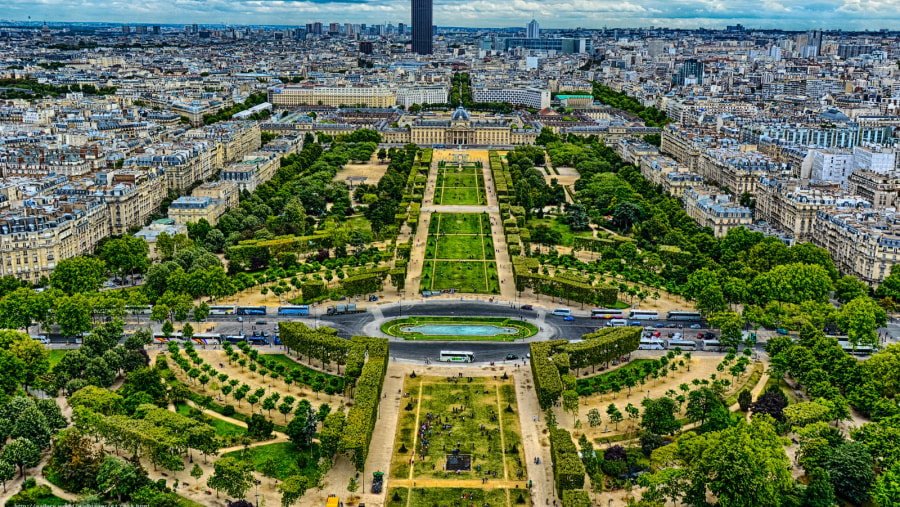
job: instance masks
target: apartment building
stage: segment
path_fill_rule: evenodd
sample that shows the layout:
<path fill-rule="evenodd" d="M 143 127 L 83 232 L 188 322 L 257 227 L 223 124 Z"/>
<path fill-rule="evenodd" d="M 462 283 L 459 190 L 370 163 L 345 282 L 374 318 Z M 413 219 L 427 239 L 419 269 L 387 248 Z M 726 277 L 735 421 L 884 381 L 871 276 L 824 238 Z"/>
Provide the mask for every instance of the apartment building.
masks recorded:
<path fill-rule="evenodd" d="M 109 235 L 109 210 L 99 198 L 76 198 L 41 206 L 34 202 L 27 202 L 25 207 L 0 212 L 0 269 L 2 273 L 34 284 L 43 276 L 49 277 L 54 268 L 61 260 L 84 254 L 92 253 L 100 239 Z"/>
<path fill-rule="evenodd" d="M 815 228 L 817 232 L 811 237 L 814 244 L 829 251 L 837 268 L 843 273 L 855 276 L 873 288 L 880 284 L 890 273 L 891 267 L 898 262 L 900 246 L 900 214 L 894 211 L 867 209 L 868 210 L 819 211 L 816 216 Z"/>
<path fill-rule="evenodd" d="M 271 179 L 279 168 L 280 162 L 280 158 L 271 154 L 259 153 L 261 154 L 245 156 L 243 161 L 231 164 L 223 169 L 220 174 L 220 180 L 224 181 L 233 182 L 237 187 L 238 192 L 248 191 L 252 193 L 260 185 Z"/>
<path fill-rule="evenodd" d="M 833 148 L 832 149 L 810 150 L 812 157 L 812 164 L 809 178 L 813 183 L 820 182 L 829 181 L 841 184 L 845 183 L 854 167 L 853 163 L 854 157 L 852 151 Z"/>
<path fill-rule="evenodd" d="M 714 132 L 698 129 L 688 129 L 669 124 L 662 130 L 660 151 L 672 157 L 682 166 L 691 171 L 697 171 L 700 156 L 706 148 L 715 146 L 717 142 Z"/>
<path fill-rule="evenodd" d="M 236 182 L 223 180 L 220 180 L 212 182 L 204 183 L 193 190 L 192 197 L 205 198 L 221 201 L 226 210 L 237 206 L 239 201 L 239 188 Z"/>
<path fill-rule="evenodd" d="M 770 157 L 758 152 L 744 151 L 728 148 L 711 148 L 706 150 L 701 154 L 697 167 L 697 172 L 705 181 L 717 183 L 721 186 L 728 188 L 733 194 L 740 195 L 746 192 L 751 194 L 755 193 L 757 184 L 761 177 L 774 175 L 781 171 L 784 166 Z"/>
<path fill-rule="evenodd" d="M 859 169 L 852 172 L 847 181 L 847 189 L 849 193 L 858 195 L 869 202 L 876 208 L 896 207 L 900 200 L 900 175 L 894 172 L 888 173 L 881 173 L 868 170 Z"/>
<path fill-rule="evenodd" d="M 138 155 L 125 159 L 123 168 L 151 168 L 158 169 L 164 172 L 166 180 L 166 187 L 170 189 L 185 189 L 189 187 L 195 182 L 209 178 L 223 165 L 223 149 L 220 143 L 212 141 L 196 140 L 190 142 L 180 143 L 176 145 L 169 144 L 159 145 Z"/>
<path fill-rule="evenodd" d="M 816 187 L 803 184 L 800 180 L 761 177 L 757 187 L 756 198 L 755 219 L 766 222 L 777 230 L 790 233 L 799 242 L 809 241 L 819 232 L 816 228 L 816 216 L 819 211 L 869 209 L 872 204 L 859 196 L 850 194 L 834 186 L 828 187 Z"/>
<path fill-rule="evenodd" d="M 441 104 L 449 102 L 449 91 L 446 86 L 432 85 L 421 85 L 423 86 L 405 87 L 399 88 L 396 93 L 396 103 L 404 108 L 408 108 L 415 104 Z"/>
<path fill-rule="evenodd" d="M 200 219 L 205 219 L 212 226 L 216 225 L 218 219 L 228 210 L 223 201 L 206 197 L 183 196 L 171 202 L 168 212 L 168 217 L 173 220 L 178 225 L 186 225 L 189 223 L 199 223 Z"/>
<path fill-rule="evenodd" d="M 700 227 L 708 227 L 712 230 L 715 237 L 720 238 L 725 237 L 730 229 L 752 224 L 753 218 L 751 210 L 733 201 L 733 197 L 712 187 L 698 185 L 686 189 L 682 196 L 686 213 L 697 222 Z"/>
<path fill-rule="evenodd" d="M 703 184 L 703 180 L 698 174 L 691 172 L 670 172 L 665 174 L 662 183 L 664 191 L 675 197 L 682 197 L 685 191 L 695 186 L 699 186 Z"/>
<path fill-rule="evenodd" d="M 56 148 L 44 146 L 21 146 L 5 152 L 0 151 L 0 173 L 3 177 L 22 176 L 36 177 L 54 174 L 72 177 L 85 175 L 106 165 L 105 155 L 96 144 L 77 147 L 67 146 Z"/>
<path fill-rule="evenodd" d="M 472 95 L 475 102 L 484 102 L 507 103 L 515 105 L 522 105 L 538 109 L 544 109 L 550 107 L 551 103 L 551 95 L 549 90 L 528 87 L 524 88 L 496 88 L 477 85 L 473 87 Z"/>
<path fill-rule="evenodd" d="M 646 155 L 641 158 L 640 163 L 641 175 L 655 185 L 662 185 L 666 175 L 673 172 L 677 173 L 680 169 L 679 164 L 674 160 L 668 157 L 660 155 Z"/>
<path fill-rule="evenodd" d="M 617 140 L 613 146 L 614 149 L 617 153 L 627 165 L 631 165 L 635 167 L 641 167 L 642 157 L 659 155 L 659 148 L 640 139 L 624 137 Z"/>
<path fill-rule="evenodd" d="M 260 128 L 258 123 L 254 121 L 237 121 L 233 122 L 222 122 L 189 131 L 184 135 L 188 139 L 202 139 L 215 141 L 222 146 L 222 160 L 216 162 L 216 170 L 220 169 L 224 164 L 243 159 L 243 157 L 259 149 L 261 144 Z"/>
<path fill-rule="evenodd" d="M 321 105 L 338 107 L 345 106 L 360 106 L 381 108 L 390 107 L 396 103 L 396 95 L 390 88 L 382 86 L 352 85 L 288 85 L 268 89 L 268 101 L 277 107 L 287 107 L 305 105 Z"/>

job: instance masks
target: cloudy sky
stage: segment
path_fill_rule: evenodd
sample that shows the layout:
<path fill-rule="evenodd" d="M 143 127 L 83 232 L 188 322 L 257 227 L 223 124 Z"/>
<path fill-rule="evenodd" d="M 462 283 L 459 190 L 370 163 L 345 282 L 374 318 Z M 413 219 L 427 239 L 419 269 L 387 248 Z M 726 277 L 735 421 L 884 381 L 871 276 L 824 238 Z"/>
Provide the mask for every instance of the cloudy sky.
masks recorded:
<path fill-rule="evenodd" d="M 838 28 L 855 30 L 895 28 L 900 20 L 900 0 L 480 0 L 435 0 L 434 23 L 440 26 L 496 27 L 524 25 L 534 16 L 544 27 L 631 27 L 635 26 L 704 27 L 717 28 L 736 23 L 754 27 L 791 29 Z M 24 0 L 1 0 L 0 18 L 21 20 L 74 21 L 102 21 L 128 23 L 205 23 L 301 25 L 311 21 L 364 23 L 409 22 L 409 0 Z"/>

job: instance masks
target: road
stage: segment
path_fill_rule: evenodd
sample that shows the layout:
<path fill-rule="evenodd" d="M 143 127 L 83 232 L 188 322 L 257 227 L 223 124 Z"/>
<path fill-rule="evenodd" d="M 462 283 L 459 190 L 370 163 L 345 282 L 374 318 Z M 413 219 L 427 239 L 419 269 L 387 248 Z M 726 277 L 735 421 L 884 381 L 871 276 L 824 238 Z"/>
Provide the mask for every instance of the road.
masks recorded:
<path fill-rule="evenodd" d="M 605 326 L 608 321 L 591 319 L 585 315 L 589 312 L 577 311 L 573 321 L 565 321 L 560 317 L 551 315 L 549 309 L 537 307 L 534 311 L 524 311 L 510 305 L 477 301 L 460 301 L 448 299 L 433 300 L 371 306 L 367 312 L 361 314 L 328 316 L 322 306 L 315 308 L 312 315 L 307 317 L 282 317 L 271 314 L 263 316 L 243 316 L 239 323 L 236 316 L 221 316 L 211 315 L 207 321 L 198 325 L 194 322 L 195 332 L 205 332 L 211 328 L 222 335 L 240 335 L 242 331 L 249 336 L 255 331 L 266 331 L 270 338 L 276 331 L 278 321 L 301 321 L 312 327 L 327 326 L 337 330 L 340 337 L 347 338 L 356 335 L 365 335 L 366 326 L 377 329 L 381 322 L 407 316 L 478 317 L 502 317 L 520 319 L 534 323 L 548 339 L 576 340 Z M 462 350 L 474 352 L 478 362 L 503 361 L 508 353 L 524 357 L 529 347 L 527 341 L 507 342 L 470 342 L 408 341 L 392 338 L 391 355 L 401 361 L 412 361 L 437 360 L 441 350 Z M 51 334 L 52 348 L 76 348 L 76 345 L 65 346 L 66 338 Z M 677 331 L 676 324 L 662 321 L 644 321 L 645 325 L 667 324 L 668 329 L 660 329 L 664 337 L 668 331 Z M 129 323 L 129 329 L 147 325 L 147 316 L 141 316 L 139 320 Z M 159 332 L 160 324 L 155 322 L 151 324 L 155 332 Z M 283 348 L 274 346 L 261 349 L 276 351 Z M 690 333 L 696 330 L 681 330 Z"/>

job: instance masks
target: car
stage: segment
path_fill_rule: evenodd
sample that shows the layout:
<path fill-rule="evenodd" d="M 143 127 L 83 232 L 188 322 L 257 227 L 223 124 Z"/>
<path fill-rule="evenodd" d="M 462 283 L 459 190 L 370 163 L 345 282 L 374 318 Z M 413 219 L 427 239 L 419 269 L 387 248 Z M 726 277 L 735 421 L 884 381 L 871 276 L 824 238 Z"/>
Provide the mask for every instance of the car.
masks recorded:
<path fill-rule="evenodd" d="M 243 318 L 240 316 L 237 317 L 237 322 L 243 322 Z"/>
<path fill-rule="evenodd" d="M 629 325 L 632 326 L 640 326 L 642 325 L 640 321 L 631 321 Z"/>
<path fill-rule="evenodd" d="M 565 316 L 563 320 L 566 321 L 573 321 L 575 320 L 574 316 L 568 315 L 566 316 Z"/>
<path fill-rule="evenodd" d="M 256 330 L 254 330 L 253 333 L 252 333 L 254 337 L 258 337 L 260 336 L 260 332 Z"/>
<path fill-rule="evenodd" d="M 523 305 L 521 306 L 521 310 L 529 311 L 533 311 L 534 309 L 533 305 L 529 304 L 525 305 Z"/>
<path fill-rule="evenodd" d="M 514 360 L 518 359 L 518 356 L 515 354 L 507 354 L 506 356 L 506 360 Z"/>
<path fill-rule="evenodd" d="M 526 358 L 529 359 L 531 358 L 530 352 L 528 353 L 526 353 Z"/>
<path fill-rule="evenodd" d="M 692 324 L 690 326 L 691 329 L 700 329 L 702 326 L 700 324 L 696 323 Z"/>
<path fill-rule="evenodd" d="M 654 337 L 660 337 L 661 333 L 658 331 L 654 331 L 652 335 Z"/>
<path fill-rule="evenodd" d="M 681 329 L 685 327 L 684 326 L 683 324 L 679 324 L 678 323 L 677 328 Z"/>
<path fill-rule="evenodd" d="M 654 327 L 659 328 L 665 328 L 666 326 L 666 324 L 664 323 L 659 323 L 654 326 Z"/>
<path fill-rule="evenodd" d="M 261 334 L 262 337 L 268 337 L 268 332 L 266 331 L 262 331 Z"/>
<path fill-rule="evenodd" d="M 256 321 L 256 325 L 262 326 L 266 326 L 267 324 L 267 322 L 265 321 Z"/>
<path fill-rule="evenodd" d="M 698 333 L 697 336 L 698 339 L 704 339 L 705 335 L 705 334 L 701 332 L 702 333 Z"/>

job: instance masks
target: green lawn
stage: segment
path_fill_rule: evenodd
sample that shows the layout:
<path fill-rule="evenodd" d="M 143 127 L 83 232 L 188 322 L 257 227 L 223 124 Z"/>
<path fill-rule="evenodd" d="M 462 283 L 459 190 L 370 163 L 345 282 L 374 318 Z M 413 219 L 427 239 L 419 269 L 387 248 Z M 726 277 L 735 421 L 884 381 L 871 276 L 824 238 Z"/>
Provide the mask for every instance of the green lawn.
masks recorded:
<path fill-rule="evenodd" d="M 435 488 L 412 488 L 412 493 L 408 504 L 407 499 L 410 490 L 402 488 L 393 488 L 388 492 L 387 507 L 416 507 L 453 506 L 455 501 L 459 501 L 461 506 L 467 507 L 473 504 L 477 507 L 487 505 L 491 507 L 512 506 L 522 506 L 527 507 L 531 505 L 527 490 L 510 490 L 508 503 L 506 490 L 500 489 Z M 396 491 L 400 501 L 394 501 Z M 470 494 L 470 498 L 464 499 L 463 494 Z M 516 502 L 521 496 L 523 503 Z"/>
<path fill-rule="evenodd" d="M 293 475 L 301 474 L 309 477 L 315 474 L 317 462 L 320 456 L 320 450 L 318 444 L 314 444 L 311 453 L 309 448 L 299 449 L 290 442 L 275 443 L 227 453 L 222 457 L 232 457 L 252 463 L 255 470 L 262 473 L 263 466 L 269 458 L 273 460 L 278 471 L 269 477 L 276 479 L 283 480 Z"/>
<path fill-rule="evenodd" d="M 241 436 L 246 434 L 246 428 L 234 424 L 215 417 L 203 416 L 205 417 L 204 421 L 215 429 L 217 434 L 222 437 Z M 177 413 L 186 416 L 190 415 L 192 407 L 186 404 L 182 403 L 176 405 L 176 409 Z"/>
<path fill-rule="evenodd" d="M 429 230 L 429 234 L 490 234 L 489 216 L 485 213 L 437 213 L 432 216 L 432 221 Z"/>
<path fill-rule="evenodd" d="M 482 187 L 441 187 L 435 194 L 435 204 L 442 205 L 466 205 L 473 206 L 486 204 L 486 199 L 484 191 Z"/>
<path fill-rule="evenodd" d="M 561 223 L 558 217 L 551 217 L 542 219 L 534 218 L 526 222 L 526 227 L 533 232 L 538 227 L 547 227 L 560 233 L 562 246 L 573 246 L 575 237 L 578 236 L 592 237 L 592 231 L 580 231 L 576 232 L 571 230 L 567 224 Z"/>
<path fill-rule="evenodd" d="M 428 239 L 429 245 L 433 245 L 437 242 L 437 250 L 434 258 L 442 259 L 484 260 L 485 254 L 482 236 L 478 235 L 453 235 L 436 238 L 433 237 Z"/>
<path fill-rule="evenodd" d="M 459 261 L 435 261 L 434 269 L 431 281 L 432 290 L 451 289 L 456 289 L 462 292 L 471 292 L 482 293 L 487 292 L 487 283 L 485 277 L 485 263 L 478 261 L 473 262 Z"/>
<path fill-rule="evenodd" d="M 409 419 L 403 419 L 403 413 L 419 411 L 419 423 L 425 422 L 424 415 L 430 413 L 441 417 L 440 425 L 435 421 L 427 438 L 430 443 L 423 461 L 416 460 L 412 478 L 425 479 L 474 479 L 485 477 L 487 473 L 497 472 L 496 480 L 502 480 L 504 473 L 504 459 L 507 460 L 508 479 L 515 481 L 519 458 L 523 460 L 523 474 L 525 457 L 519 431 L 517 406 L 512 380 L 504 381 L 512 391 L 501 395 L 499 404 L 497 390 L 482 378 L 474 378 L 472 382 L 447 383 L 443 378 L 427 377 L 422 387 L 421 409 L 405 401 L 401 405 L 401 419 L 405 424 L 398 429 L 397 441 L 409 451 L 395 454 L 394 462 L 406 462 L 416 444 L 417 458 L 422 452 L 422 437 L 416 439 L 414 432 L 405 431 Z M 460 454 L 471 455 L 473 470 L 457 474 L 441 470 L 447 455 L 452 454 L 455 448 L 460 448 Z M 420 382 L 416 379 L 408 379 L 404 390 L 417 394 Z M 501 445 L 501 418 L 503 437 L 508 441 L 504 450 Z M 465 406 L 459 413 L 453 413 L 453 409 Z M 508 404 L 513 412 L 504 412 Z M 451 425 L 450 429 L 443 429 L 442 425 Z"/>
<path fill-rule="evenodd" d="M 55 349 L 49 349 L 49 362 L 51 368 L 58 364 L 62 358 L 69 350 Z"/>

